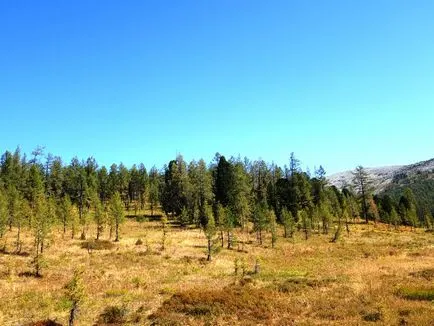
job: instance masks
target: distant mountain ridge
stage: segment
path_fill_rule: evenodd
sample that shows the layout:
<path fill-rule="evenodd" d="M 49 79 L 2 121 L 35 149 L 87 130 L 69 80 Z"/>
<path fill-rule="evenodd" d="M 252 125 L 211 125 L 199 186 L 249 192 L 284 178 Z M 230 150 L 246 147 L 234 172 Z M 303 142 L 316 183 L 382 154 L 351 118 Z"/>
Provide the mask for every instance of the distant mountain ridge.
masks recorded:
<path fill-rule="evenodd" d="M 396 186 L 413 183 L 421 180 L 422 179 L 434 179 L 434 158 L 429 160 L 418 162 L 413 164 L 405 165 L 390 166 L 371 168 L 366 168 L 372 182 L 372 185 L 375 193 L 380 193 Z M 327 177 L 329 184 L 341 189 L 345 187 L 351 187 L 353 178 L 352 171 L 345 171 L 339 173 L 333 174 Z"/>

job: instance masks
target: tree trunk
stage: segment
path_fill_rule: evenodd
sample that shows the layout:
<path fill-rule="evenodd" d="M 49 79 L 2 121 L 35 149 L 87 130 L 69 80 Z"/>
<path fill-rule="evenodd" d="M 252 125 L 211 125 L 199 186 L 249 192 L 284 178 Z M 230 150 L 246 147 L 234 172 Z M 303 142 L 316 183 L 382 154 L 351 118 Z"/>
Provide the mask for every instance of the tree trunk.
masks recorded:
<path fill-rule="evenodd" d="M 119 225 L 120 224 L 116 223 L 115 234 L 116 238 L 115 236 L 115 242 L 118 242 L 119 240 Z"/>
<path fill-rule="evenodd" d="M 18 225 L 16 245 L 16 252 L 19 253 L 20 253 L 21 249 L 20 242 L 20 236 L 21 226 L 19 222 Z"/>
<path fill-rule="evenodd" d="M 70 313 L 68 325 L 70 326 L 74 326 L 75 319 L 77 312 L 78 309 L 77 304 L 76 302 L 73 302 L 72 309 L 71 307 Z"/>
<path fill-rule="evenodd" d="M 208 238 L 208 254 L 207 261 L 211 261 L 211 256 L 212 246 L 212 242 L 210 238 Z"/>
<path fill-rule="evenodd" d="M 227 249 L 231 249 L 232 245 L 232 235 L 230 231 L 227 231 Z"/>

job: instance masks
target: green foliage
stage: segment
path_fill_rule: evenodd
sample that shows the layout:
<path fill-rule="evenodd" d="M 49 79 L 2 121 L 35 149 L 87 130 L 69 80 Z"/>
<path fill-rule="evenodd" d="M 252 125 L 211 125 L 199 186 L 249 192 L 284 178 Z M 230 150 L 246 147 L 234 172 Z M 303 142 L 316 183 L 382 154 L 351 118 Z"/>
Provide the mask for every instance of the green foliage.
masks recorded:
<path fill-rule="evenodd" d="M 433 301 L 434 299 L 434 288 L 415 288 L 403 287 L 398 290 L 398 295 L 408 300 L 429 301 Z"/>
<path fill-rule="evenodd" d="M 293 237 L 293 236 L 295 229 L 295 221 L 293 216 L 291 212 L 289 211 L 284 207 L 282 210 L 281 215 L 282 222 L 284 227 L 284 236 L 285 238 L 289 237 Z"/>
<path fill-rule="evenodd" d="M 207 240 L 207 252 L 208 256 L 207 259 L 209 262 L 212 258 L 212 254 L 215 250 L 214 249 L 214 238 L 217 232 L 217 228 L 216 228 L 214 216 L 212 210 L 208 205 L 205 209 L 205 211 L 207 218 L 207 223 L 204 228 L 204 230 Z"/>
<path fill-rule="evenodd" d="M 127 310 L 125 307 L 113 306 L 109 306 L 104 309 L 104 311 L 100 314 L 99 318 L 99 322 L 102 324 L 110 325 L 110 324 L 114 325 L 118 325 L 122 324 L 126 322 Z"/>
<path fill-rule="evenodd" d="M 274 248 L 277 240 L 277 227 L 276 216 L 273 210 L 270 210 L 268 211 L 269 227 L 271 235 L 272 248 Z"/>
<path fill-rule="evenodd" d="M 0 187 L 0 237 L 1 239 L 6 231 L 7 226 L 8 216 L 7 202 L 6 197 L 3 190 Z"/>
<path fill-rule="evenodd" d="M 263 238 L 263 232 L 267 227 L 269 222 L 268 211 L 266 206 L 265 203 L 260 203 L 256 205 L 253 215 L 254 231 L 256 231 L 257 235 L 257 239 L 262 246 Z"/>
<path fill-rule="evenodd" d="M 64 286 L 65 292 L 65 297 L 70 303 L 69 309 L 76 309 L 82 304 L 86 297 L 85 293 L 85 289 L 83 279 L 83 270 L 76 269 L 71 280 Z"/>
<path fill-rule="evenodd" d="M 116 191 L 113 196 L 110 202 L 110 216 L 115 228 L 115 241 L 119 241 L 119 229 L 120 225 L 124 222 L 124 208 L 120 193 Z"/>

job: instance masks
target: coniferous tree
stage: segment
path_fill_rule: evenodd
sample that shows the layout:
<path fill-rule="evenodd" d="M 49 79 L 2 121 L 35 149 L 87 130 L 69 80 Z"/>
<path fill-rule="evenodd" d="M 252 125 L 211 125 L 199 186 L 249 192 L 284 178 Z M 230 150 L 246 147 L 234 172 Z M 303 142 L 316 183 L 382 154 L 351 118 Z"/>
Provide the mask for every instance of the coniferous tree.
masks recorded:
<path fill-rule="evenodd" d="M 65 285 L 66 294 L 66 298 L 70 306 L 69 318 L 68 323 L 69 326 L 74 326 L 76 318 L 79 311 L 80 306 L 83 302 L 85 298 L 85 290 L 83 281 L 82 277 L 83 271 L 78 269 L 77 268 L 74 272 L 73 278 Z"/>
<path fill-rule="evenodd" d="M 235 162 L 232 166 L 232 186 L 229 192 L 229 206 L 233 216 L 232 222 L 234 227 L 236 225 L 241 225 L 242 229 L 245 230 L 247 226 L 248 219 L 251 214 L 251 203 L 249 179 L 247 174 L 245 168 L 241 162 Z M 260 190 L 262 201 L 266 204 L 266 185 L 264 185 L 263 189 Z"/>
<path fill-rule="evenodd" d="M 271 240 L 272 248 L 274 248 L 277 240 L 277 227 L 276 216 L 274 212 L 275 211 L 271 209 L 268 211 L 269 227 L 271 235 Z"/>
<path fill-rule="evenodd" d="M 298 212 L 299 216 L 299 220 L 301 224 L 303 231 L 305 235 L 305 240 L 309 239 L 311 227 L 310 224 L 310 220 L 308 214 L 305 210 L 302 210 Z"/>
<path fill-rule="evenodd" d="M 69 224 L 70 222 L 71 235 L 71 239 L 74 239 L 76 234 L 78 230 L 80 217 L 79 216 L 79 210 L 76 205 L 71 205 L 70 214 L 70 219 Z"/>
<path fill-rule="evenodd" d="M 160 181 L 159 175 L 158 171 L 155 166 L 150 170 L 149 179 L 149 200 L 151 211 L 151 216 L 154 216 L 154 211 L 157 206 L 159 201 Z"/>
<path fill-rule="evenodd" d="M 124 219 L 124 211 L 123 204 L 120 193 L 119 192 L 115 192 L 111 200 L 110 205 L 110 212 L 114 223 L 115 233 L 115 242 L 119 242 L 119 233 L 120 225 L 123 223 Z"/>
<path fill-rule="evenodd" d="M 266 206 L 265 203 L 257 203 L 254 210 L 253 215 L 254 230 L 256 233 L 259 244 L 262 245 L 263 243 L 263 231 L 267 228 L 269 219 L 268 218 L 267 213 L 268 211 Z"/>
<path fill-rule="evenodd" d="M 205 213 L 207 217 L 207 219 L 206 223 L 204 227 L 204 231 L 207 239 L 207 261 L 211 261 L 212 257 L 212 253 L 214 249 L 214 238 L 216 234 L 217 230 L 213 214 L 211 207 L 208 204 L 205 208 Z"/>
<path fill-rule="evenodd" d="M 282 210 L 281 215 L 282 222 L 284 227 L 284 236 L 285 238 L 289 237 L 293 237 L 295 224 L 294 217 L 293 217 L 291 212 L 289 211 L 284 207 Z"/>
<path fill-rule="evenodd" d="M 97 194 L 95 192 L 92 198 L 93 216 L 96 227 L 96 240 L 99 240 L 101 235 L 104 230 L 105 225 L 106 221 L 106 215 L 105 215 L 103 206 Z"/>
<path fill-rule="evenodd" d="M 358 192 L 361 203 L 362 211 L 362 215 L 366 223 L 368 223 L 368 202 L 371 191 L 371 181 L 368 173 L 362 166 L 358 166 L 353 173 L 353 181 L 355 188 Z"/>
<path fill-rule="evenodd" d="M 69 196 L 65 195 L 61 200 L 59 212 L 59 216 L 63 227 L 63 234 L 67 234 L 66 233 L 67 226 L 71 224 L 72 206 L 71 199 L 70 201 Z"/>
<path fill-rule="evenodd" d="M 6 196 L 2 188 L 0 188 L 0 238 L 4 238 L 3 237 L 7 229 L 8 213 L 8 209 Z"/>
<path fill-rule="evenodd" d="M 395 229 L 397 229 L 399 224 L 400 220 L 399 216 L 395 208 L 392 208 L 390 215 L 390 223 L 394 225 L 395 227 Z"/>

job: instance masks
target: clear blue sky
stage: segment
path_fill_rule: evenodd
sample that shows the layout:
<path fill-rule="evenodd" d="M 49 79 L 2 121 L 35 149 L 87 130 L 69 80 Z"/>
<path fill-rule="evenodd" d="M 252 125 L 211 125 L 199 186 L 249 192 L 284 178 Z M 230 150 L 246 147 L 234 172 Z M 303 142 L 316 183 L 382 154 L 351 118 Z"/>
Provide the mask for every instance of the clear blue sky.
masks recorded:
<path fill-rule="evenodd" d="M 203 158 L 209 163 L 217 151 L 227 156 L 246 156 L 252 159 L 262 158 L 282 165 L 287 163 L 290 152 L 294 151 L 304 167 L 322 164 L 328 173 L 352 168 L 357 165 L 372 166 L 409 163 L 434 157 L 434 1 L 402 1 L 396 0 L 344 1 L 254 1 L 250 0 L 184 1 L 31 1 L 5 0 L 0 2 L 0 150 L 14 150 L 18 144 L 28 154 L 39 144 L 68 161 L 76 154 L 80 159 L 93 155 L 100 164 L 143 162 L 149 168 L 155 164 L 160 167 L 181 152 L 187 160 Z"/>

